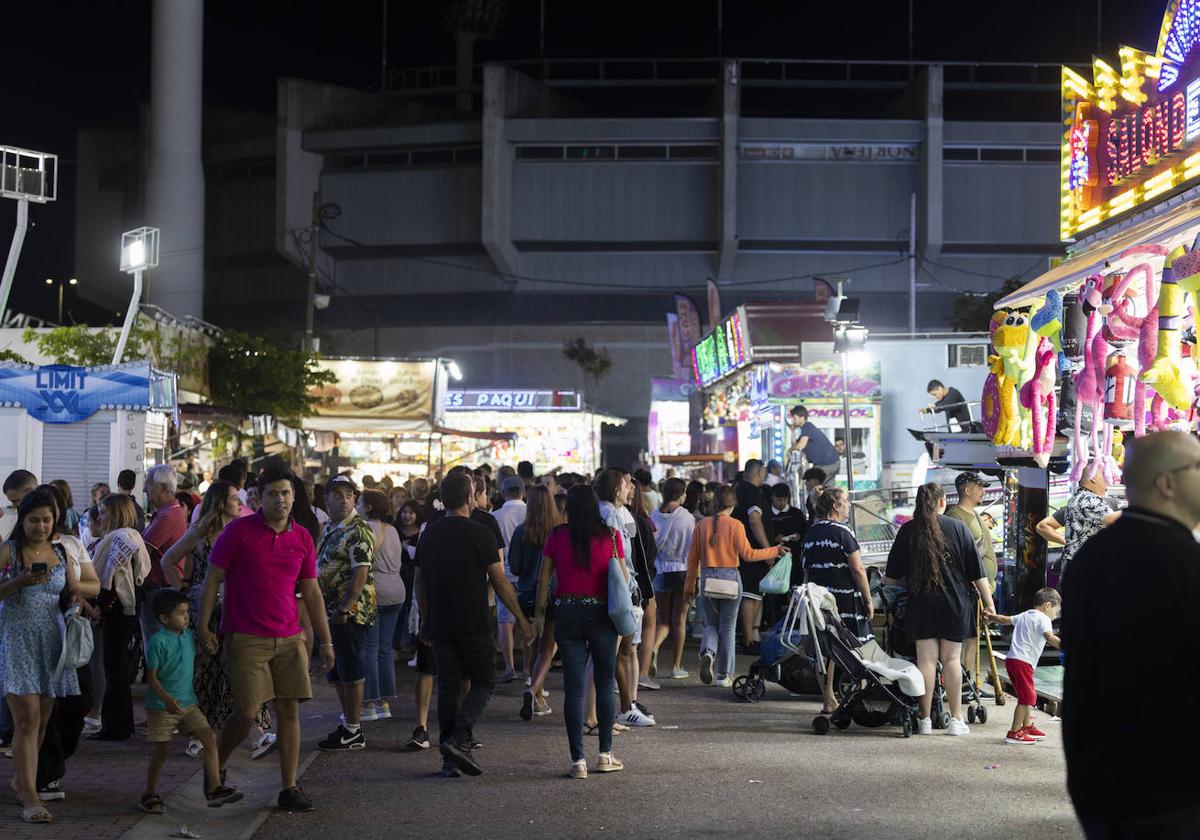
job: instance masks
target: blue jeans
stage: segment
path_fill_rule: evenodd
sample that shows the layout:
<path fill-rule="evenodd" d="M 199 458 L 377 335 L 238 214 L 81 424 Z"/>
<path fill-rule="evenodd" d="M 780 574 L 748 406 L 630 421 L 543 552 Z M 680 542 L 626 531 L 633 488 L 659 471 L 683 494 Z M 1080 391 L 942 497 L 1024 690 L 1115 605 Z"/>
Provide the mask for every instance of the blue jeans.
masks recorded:
<path fill-rule="evenodd" d="M 589 654 L 593 661 L 593 676 L 596 695 L 599 744 L 601 754 L 611 752 L 613 723 L 616 715 L 614 688 L 618 635 L 603 605 L 558 604 L 555 615 L 555 634 L 563 664 L 564 694 L 563 710 L 572 761 L 584 760 L 583 730 L 584 720 L 586 670 Z"/>
<path fill-rule="evenodd" d="M 702 568 L 700 588 L 705 617 L 705 624 L 701 645 L 701 652 L 710 651 L 715 653 L 715 672 L 718 679 L 734 673 L 736 665 L 735 635 L 741 600 L 742 589 L 740 576 L 737 568 Z M 738 597 L 731 599 L 713 599 L 703 596 L 703 583 L 708 578 L 737 581 L 738 585 Z"/>
<path fill-rule="evenodd" d="M 404 604 L 379 606 L 376 621 L 369 630 L 363 652 L 365 678 L 364 701 L 368 701 L 392 698 L 396 696 L 395 681 L 395 666 L 392 655 L 392 642 L 397 624 L 404 608 Z"/>

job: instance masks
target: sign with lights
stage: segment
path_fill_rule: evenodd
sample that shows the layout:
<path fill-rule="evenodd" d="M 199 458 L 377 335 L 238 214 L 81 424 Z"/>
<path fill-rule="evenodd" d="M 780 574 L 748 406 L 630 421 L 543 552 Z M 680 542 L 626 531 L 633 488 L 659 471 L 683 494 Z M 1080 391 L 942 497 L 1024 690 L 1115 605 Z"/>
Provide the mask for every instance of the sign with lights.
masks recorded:
<path fill-rule="evenodd" d="M 1200 49 L 1200 0 L 1170 0 L 1163 20 L 1157 49 L 1154 55 L 1129 47 L 1120 48 L 1120 73 L 1101 59 L 1094 59 L 1091 82 L 1067 67 L 1062 68 L 1062 98 L 1064 125 L 1061 172 L 1061 237 L 1066 240 L 1122 215 L 1200 177 Z"/>
<path fill-rule="evenodd" d="M 749 349 L 745 339 L 745 315 L 743 309 L 739 307 L 710 333 L 696 344 L 693 353 L 694 370 L 697 382 L 704 387 L 745 366 L 750 360 Z"/>
<path fill-rule="evenodd" d="M 460 411 L 469 410 L 504 411 L 520 412 L 527 411 L 580 411 L 582 407 L 579 393 L 575 391 L 547 391 L 528 389 L 471 389 L 448 391 L 444 399 L 444 407 L 448 410 Z"/>

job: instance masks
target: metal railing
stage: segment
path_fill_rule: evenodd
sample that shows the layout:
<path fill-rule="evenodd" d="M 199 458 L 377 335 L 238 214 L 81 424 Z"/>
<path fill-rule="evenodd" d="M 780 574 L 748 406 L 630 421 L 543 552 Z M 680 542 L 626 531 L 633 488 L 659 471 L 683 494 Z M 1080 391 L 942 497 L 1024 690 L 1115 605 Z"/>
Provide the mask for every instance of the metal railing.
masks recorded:
<path fill-rule="evenodd" d="M 1062 63 L 1054 62 L 997 62 L 763 58 L 722 59 L 718 57 L 651 58 L 550 58 L 497 62 L 555 87 L 606 86 L 610 87 L 655 85 L 686 86 L 716 84 L 722 77 L 723 61 L 736 60 L 741 86 L 797 86 L 843 85 L 883 88 L 910 84 L 923 68 L 942 67 L 946 88 L 976 87 L 994 89 L 1060 89 Z M 389 91 L 433 95 L 457 90 L 456 69 L 452 64 L 398 69 L 387 74 Z M 474 67 L 471 88 L 478 91 L 482 85 L 482 66 Z M 1065 65 L 1086 75 L 1090 73 L 1088 65 Z"/>

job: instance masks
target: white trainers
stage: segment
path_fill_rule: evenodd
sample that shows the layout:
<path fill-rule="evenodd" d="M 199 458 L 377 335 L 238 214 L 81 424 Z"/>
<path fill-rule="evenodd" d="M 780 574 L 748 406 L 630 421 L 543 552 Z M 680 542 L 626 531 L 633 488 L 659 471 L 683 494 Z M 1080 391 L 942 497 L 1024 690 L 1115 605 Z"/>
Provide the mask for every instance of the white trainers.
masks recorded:
<path fill-rule="evenodd" d="M 678 669 L 672 668 L 670 675 L 670 679 L 676 680 L 687 679 L 690 675 L 688 671 L 684 669 Z"/>
<path fill-rule="evenodd" d="M 274 732 L 267 731 L 254 742 L 251 752 L 251 759 L 256 760 L 261 758 L 271 752 L 277 744 L 277 736 Z"/>
<path fill-rule="evenodd" d="M 920 735 L 932 735 L 933 730 L 931 718 L 928 717 L 919 719 L 917 734 Z"/>
<path fill-rule="evenodd" d="M 969 734 L 970 730 L 968 726 L 961 720 L 956 718 L 951 718 L 950 722 L 947 728 L 947 734 L 954 736 L 961 736 Z"/>
<path fill-rule="evenodd" d="M 363 702 L 360 708 L 360 722 L 378 721 L 378 712 L 374 701 Z"/>
<path fill-rule="evenodd" d="M 640 677 L 637 685 L 641 688 L 649 690 L 661 690 L 661 684 L 649 677 Z"/>
<path fill-rule="evenodd" d="M 712 683 L 713 679 L 714 656 L 713 651 L 702 651 L 701 659 L 700 679 L 703 684 L 708 685 Z"/>
<path fill-rule="evenodd" d="M 654 718 L 643 713 L 636 706 L 628 711 L 620 713 L 616 718 L 617 722 L 630 726 L 643 727 L 655 726 L 656 722 Z"/>
<path fill-rule="evenodd" d="M 733 679 L 727 676 L 725 677 L 719 678 L 714 682 L 714 686 L 719 687 L 723 687 L 727 688 L 732 687 L 733 683 Z"/>

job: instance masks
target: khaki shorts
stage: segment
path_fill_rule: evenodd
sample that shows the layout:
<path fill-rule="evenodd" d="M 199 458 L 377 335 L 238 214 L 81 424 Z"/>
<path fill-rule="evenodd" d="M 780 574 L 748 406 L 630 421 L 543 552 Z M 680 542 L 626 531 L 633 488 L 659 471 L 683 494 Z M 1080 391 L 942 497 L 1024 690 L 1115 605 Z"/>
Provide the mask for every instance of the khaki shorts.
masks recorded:
<path fill-rule="evenodd" d="M 283 638 L 268 638 L 230 632 L 224 639 L 229 679 L 235 705 L 238 710 L 257 709 L 266 702 L 277 699 L 307 700 L 313 697 L 309 673 L 309 658 L 306 641 L 302 633 Z"/>
<path fill-rule="evenodd" d="M 173 714 L 165 710 L 147 710 L 147 738 L 150 743 L 168 742 L 172 740 L 173 734 L 176 730 L 183 735 L 199 735 L 209 728 L 209 722 L 196 704 L 186 707 L 181 714 Z"/>

